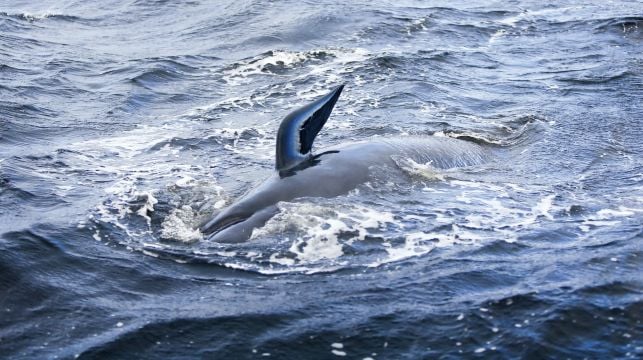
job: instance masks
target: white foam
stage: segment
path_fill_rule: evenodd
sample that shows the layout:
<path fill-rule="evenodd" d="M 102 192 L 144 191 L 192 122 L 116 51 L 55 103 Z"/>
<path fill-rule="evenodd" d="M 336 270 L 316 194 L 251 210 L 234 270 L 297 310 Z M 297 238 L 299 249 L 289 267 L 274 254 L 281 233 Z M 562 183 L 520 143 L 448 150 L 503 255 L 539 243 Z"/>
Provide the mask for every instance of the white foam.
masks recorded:
<path fill-rule="evenodd" d="M 579 6 L 573 6 L 553 8 L 544 8 L 537 10 L 526 10 L 516 15 L 505 18 L 499 21 L 499 23 L 513 27 L 516 27 L 517 23 L 522 20 L 525 19 L 532 21 L 536 19 L 545 19 L 551 21 L 561 22 L 578 20 L 577 14 L 579 9 L 583 9 L 585 13 L 588 9 L 586 4 Z M 602 10 L 598 5 L 595 10 L 600 12 Z"/>
<path fill-rule="evenodd" d="M 176 203 L 170 203 L 177 208 L 170 212 L 163 220 L 160 231 L 161 238 L 187 242 L 199 241 L 203 236 L 196 229 L 200 214 L 188 211 L 180 201 L 188 203 L 197 198 L 199 207 L 209 213 L 225 205 L 225 199 L 220 198 L 222 188 L 213 182 L 209 170 L 202 166 L 183 163 L 174 160 L 181 148 L 170 144 L 173 138 L 184 138 L 203 137 L 204 133 L 187 120 L 172 119 L 173 123 L 156 126 L 142 126 L 110 136 L 73 143 L 68 148 L 76 151 L 67 155 L 74 158 L 72 171 L 80 170 L 100 175 L 105 179 L 112 179 L 107 183 L 98 183 L 106 195 L 106 199 L 96 206 L 96 211 L 88 216 L 90 220 L 110 224 L 124 231 L 127 235 L 122 237 L 123 242 L 135 249 L 140 249 L 141 242 L 153 239 L 156 233 L 152 227 L 152 216 L 158 203 L 156 193 L 173 195 Z M 236 143 L 244 129 L 219 128 L 208 131 L 205 135 L 234 138 Z M 140 229 L 140 223 L 131 223 L 132 216 L 139 216 L 143 218 L 147 226 Z M 164 142 L 169 142 L 163 147 L 154 149 L 154 145 Z M 72 187 L 60 186 L 62 192 L 70 191 Z M 187 197 L 188 192 L 193 194 Z"/>
<path fill-rule="evenodd" d="M 229 83 L 234 84 L 233 78 L 240 77 L 244 78 L 256 74 L 269 75 L 273 75 L 272 73 L 265 71 L 268 65 L 292 67 L 309 59 L 310 55 L 309 53 L 301 52 L 278 51 L 272 51 L 269 56 L 262 58 L 255 58 L 247 62 L 243 62 L 238 66 L 232 69 L 224 71 L 223 79 Z"/>
<path fill-rule="evenodd" d="M 543 221 L 553 221 L 555 212 L 561 208 L 555 204 L 555 194 L 547 193 L 537 198 L 535 204 L 525 204 L 521 192 L 527 192 L 531 199 L 534 189 L 524 189 L 514 184 L 501 185 L 460 180 L 448 180 L 449 185 L 463 190 L 457 199 L 479 210 L 465 212 L 453 211 L 454 203 L 443 208 L 434 205 L 429 212 L 404 214 L 405 211 L 385 211 L 360 205 L 343 205 L 339 209 L 332 200 L 320 200 L 322 204 L 302 203 L 279 203 L 280 212 L 263 227 L 254 231 L 251 242 L 262 238 L 279 238 L 283 246 L 268 256 L 270 263 L 289 268 L 259 269 L 272 273 L 295 271 L 320 272 L 360 260 L 360 254 L 352 252 L 360 247 L 356 243 L 369 238 L 368 248 L 380 246 L 386 255 L 375 258 L 369 257 L 363 265 L 373 267 L 425 255 L 437 248 L 459 245 L 480 245 L 486 242 L 502 240 L 513 243 L 525 231 L 542 226 Z M 341 199 L 343 204 L 350 203 L 350 194 L 347 199 Z M 351 257 L 345 252 L 351 248 Z M 373 238 L 381 243 L 373 242 Z"/>
<path fill-rule="evenodd" d="M 189 175 L 183 174 L 180 179 L 175 182 L 175 185 L 179 187 L 191 187 L 195 183 L 195 179 Z"/>
<path fill-rule="evenodd" d="M 57 196 L 64 197 L 68 195 L 75 187 L 70 185 L 56 185 L 56 187 L 57 191 L 55 192 Z"/>
<path fill-rule="evenodd" d="M 159 257 L 159 254 L 148 250 L 143 249 L 142 252 L 144 254 L 148 256 L 149 256 L 157 258 Z"/>
<path fill-rule="evenodd" d="M 417 163 L 412 159 L 405 157 L 393 157 L 393 159 L 398 166 L 404 171 L 413 176 L 417 176 L 429 180 L 445 180 L 444 172 L 442 172 L 431 165 L 431 162 L 423 163 Z"/>
<path fill-rule="evenodd" d="M 98 156 L 115 155 L 121 158 L 130 159 L 139 154 L 153 145 L 162 141 L 167 141 L 176 135 L 176 129 L 172 129 L 167 126 L 155 127 L 144 125 L 117 135 L 99 137 L 95 139 L 82 141 L 70 144 L 69 148 L 83 153 Z"/>
<path fill-rule="evenodd" d="M 620 206 L 616 209 L 610 209 L 608 208 L 599 210 L 594 214 L 586 217 L 578 227 L 582 232 L 587 233 L 596 228 L 613 227 L 621 224 L 624 220 L 637 214 L 643 212 L 643 208 L 633 208 L 622 206 Z"/>
<path fill-rule="evenodd" d="M 369 264 L 369 267 L 377 267 L 383 264 L 398 261 L 412 257 L 423 255 L 431 251 L 435 248 L 435 245 L 430 243 L 425 243 L 424 240 L 432 240 L 436 237 L 421 232 L 411 233 L 405 235 L 405 241 L 403 245 L 398 247 L 394 247 L 389 243 L 384 243 L 385 249 L 389 256 Z"/>
<path fill-rule="evenodd" d="M 46 11 L 40 13 L 22 12 L 22 13 L 18 15 L 29 21 L 34 21 L 41 20 L 54 16 L 59 16 L 63 14 L 52 11 Z"/>
<path fill-rule="evenodd" d="M 175 209 L 165 218 L 161 226 L 161 238 L 166 239 L 180 241 L 186 243 L 191 243 L 199 241 L 203 239 L 203 235 L 199 230 L 195 221 L 197 217 L 195 212 L 189 205 L 185 205 L 180 208 Z"/>
<path fill-rule="evenodd" d="M 338 81 L 337 73 L 353 72 L 348 64 L 362 62 L 371 54 L 363 48 L 348 49 L 344 48 L 328 48 L 314 50 L 303 52 L 279 50 L 271 52 L 268 56 L 262 55 L 249 60 L 240 62 L 234 67 L 224 71 L 223 79 L 230 85 L 238 85 L 248 83 L 252 81 L 252 77 L 257 75 L 266 76 L 279 76 L 269 71 L 269 66 L 280 66 L 290 68 L 302 65 L 307 62 L 306 67 L 307 73 L 299 77 L 312 77 L 325 79 L 325 83 L 332 83 Z M 316 59 L 320 53 L 327 54 L 322 60 Z M 312 93 L 310 97 L 315 97 Z"/>
<path fill-rule="evenodd" d="M 288 257 L 284 257 L 282 254 L 278 253 L 274 253 L 270 256 L 269 260 L 273 263 L 285 266 L 292 266 L 296 265 L 296 260 Z"/>
<path fill-rule="evenodd" d="M 151 219 L 148 212 L 154 212 L 154 205 L 158 203 L 158 201 L 153 195 L 153 190 L 148 192 L 136 193 L 136 197 L 144 197 L 146 200 L 142 207 L 137 211 L 138 215 L 145 218 L 147 222 L 149 227 L 151 227 Z"/>
<path fill-rule="evenodd" d="M 410 24 L 406 29 L 407 35 L 411 36 L 412 35 L 412 31 L 416 30 L 423 31 L 427 30 L 427 28 L 425 25 L 427 21 L 427 17 L 424 17 L 413 20 Z"/>
<path fill-rule="evenodd" d="M 625 217 L 629 217 L 635 215 L 637 209 L 631 209 L 621 206 L 617 209 L 603 209 L 596 212 L 597 220 L 604 220 Z"/>
<path fill-rule="evenodd" d="M 507 34 L 507 31 L 505 29 L 501 29 L 499 30 L 498 30 L 489 38 L 488 43 L 491 44 L 495 43 L 497 40 L 503 37 Z"/>
<path fill-rule="evenodd" d="M 435 116 L 439 116 L 441 114 L 446 110 L 447 110 L 447 106 L 443 104 L 426 103 L 422 103 L 420 106 L 420 112 L 430 114 Z M 440 131 L 433 134 L 436 136 L 444 136 L 444 132 Z"/>
<path fill-rule="evenodd" d="M 537 205 L 532 208 L 532 213 L 536 216 L 543 216 L 550 220 L 554 219 L 552 215 L 548 212 L 552 209 L 553 201 L 556 195 L 552 194 L 545 197 L 541 199 Z"/>
<path fill-rule="evenodd" d="M 452 246 L 456 244 L 475 244 L 480 242 L 485 239 L 474 232 L 468 231 L 456 225 L 452 225 L 452 229 L 448 234 L 439 233 L 413 232 L 405 235 L 405 243 L 401 246 L 394 246 L 389 243 L 385 243 L 387 253 L 389 254 L 389 257 L 376 262 L 370 265 L 372 267 L 380 266 L 384 263 L 393 262 L 424 255 L 430 252 L 436 248 Z"/>
<path fill-rule="evenodd" d="M 271 254 L 270 260 L 281 265 L 297 265 L 319 263 L 321 260 L 335 262 L 344 255 L 344 245 L 349 245 L 356 241 L 363 241 L 372 230 L 394 221 L 392 214 L 360 206 L 353 205 L 344 207 L 342 211 L 329 207 L 307 203 L 287 203 L 283 202 L 278 204 L 280 212 L 263 227 L 254 231 L 251 240 L 264 236 L 283 233 L 289 230 L 294 232 L 298 235 L 293 239 L 284 239 L 291 242 L 287 252 L 290 256 L 280 253 Z"/>
<path fill-rule="evenodd" d="M 338 234 L 343 231 L 347 231 L 351 228 L 342 221 L 333 219 L 329 219 L 324 222 L 308 229 L 308 233 L 306 237 L 305 241 L 294 241 L 289 250 L 296 255 L 299 262 L 308 263 L 316 262 L 323 259 L 336 259 L 343 255 L 343 246 L 338 240 Z"/>
<path fill-rule="evenodd" d="M 527 13 L 526 12 L 522 12 L 517 15 L 508 17 L 503 19 L 499 21 L 499 23 L 513 27 L 521 20 L 525 18 Z"/>

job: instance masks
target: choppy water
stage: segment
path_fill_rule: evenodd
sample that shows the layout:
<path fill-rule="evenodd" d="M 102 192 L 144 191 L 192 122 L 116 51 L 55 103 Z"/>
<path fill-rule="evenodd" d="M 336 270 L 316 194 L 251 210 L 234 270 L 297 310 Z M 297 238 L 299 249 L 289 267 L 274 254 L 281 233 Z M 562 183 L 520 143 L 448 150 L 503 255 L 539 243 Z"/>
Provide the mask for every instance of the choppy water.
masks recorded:
<path fill-rule="evenodd" d="M 26 2 L 15 0 L 0 4 L 0 357 L 15 358 L 202 358 L 300 358 L 403 359 L 480 357 L 485 358 L 638 358 L 643 356 L 642 300 L 643 174 L 643 3 L 635 1 L 558 1 L 460 2 L 438 1 L 76 1 Z M 281 213 L 253 235 L 253 241 L 238 245 L 213 244 L 192 228 L 271 173 L 276 129 L 285 114 L 342 82 L 347 86 L 316 147 L 375 137 L 436 134 L 474 140 L 493 152 L 493 160 L 481 166 L 445 171 L 399 158 L 405 181 L 377 178 L 343 197 L 280 203 Z"/>

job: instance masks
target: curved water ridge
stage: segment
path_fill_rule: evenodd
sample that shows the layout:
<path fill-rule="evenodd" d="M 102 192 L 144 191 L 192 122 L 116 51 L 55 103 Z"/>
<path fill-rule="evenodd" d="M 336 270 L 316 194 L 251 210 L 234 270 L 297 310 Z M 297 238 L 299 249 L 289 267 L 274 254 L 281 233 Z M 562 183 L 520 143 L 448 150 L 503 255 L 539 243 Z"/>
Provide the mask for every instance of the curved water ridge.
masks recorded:
<path fill-rule="evenodd" d="M 129 2 L 0 2 L 0 354 L 14 358 L 218 357 L 237 358 L 458 358 L 463 357 L 640 358 L 642 353 L 640 276 L 643 202 L 640 5 L 632 1 L 499 4 L 495 2 L 462 3 L 406 0 L 399 2 L 194 1 L 162 2 L 141 0 Z M 477 165 L 445 170 L 414 157 L 397 156 L 388 167 L 372 167 L 370 181 L 336 198 L 302 198 L 277 204 L 280 212 L 242 244 L 219 244 L 205 239 L 197 227 L 273 173 L 276 130 L 283 116 L 340 84 L 347 85 L 314 150 L 352 142 L 428 136 L 452 137 L 480 145 L 490 159 Z"/>

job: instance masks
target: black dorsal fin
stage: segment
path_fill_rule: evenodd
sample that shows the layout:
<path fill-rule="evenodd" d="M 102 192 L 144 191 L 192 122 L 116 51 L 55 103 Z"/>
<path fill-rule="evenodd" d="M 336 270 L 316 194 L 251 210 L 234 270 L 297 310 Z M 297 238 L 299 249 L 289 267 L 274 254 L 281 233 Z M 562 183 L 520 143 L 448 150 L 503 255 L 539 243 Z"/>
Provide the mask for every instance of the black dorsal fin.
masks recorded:
<path fill-rule="evenodd" d="M 313 143 L 315 138 L 326 122 L 329 117 L 336 102 L 343 88 L 342 84 L 323 97 L 313 102 L 294 111 L 285 117 L 278 130 L 276 148 L 276 170 L 281 171 L 291 169 L 310 157 Z"/>

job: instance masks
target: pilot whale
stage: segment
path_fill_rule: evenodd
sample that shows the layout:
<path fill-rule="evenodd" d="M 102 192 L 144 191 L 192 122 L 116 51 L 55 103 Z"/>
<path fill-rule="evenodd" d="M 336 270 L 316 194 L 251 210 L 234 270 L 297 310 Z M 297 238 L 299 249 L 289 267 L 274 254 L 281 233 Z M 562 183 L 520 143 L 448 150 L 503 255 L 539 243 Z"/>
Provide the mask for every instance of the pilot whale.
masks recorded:
<path fill-rule="evenodd" d="M 276 203 L 304 197 L 333 197 L 344 194 L 371 179 L 374 172 L 386 167 L 398 167 L 396 159 L 411 159 L 419 163 L 428 163 L 435 168 L 442 169 L 476 165 L 487 161 L 489 155 L 480 145 L 466 141 L 447 137 L 427 136 L 417 137 L 377 138 L 373 140 L 348 143 L 323 149 L 316 154 L 312 152 L 313 141 L 328 119 L 343 89 L 343 84 L 315 101 L 296 110 L 285 117 L 278 130 L 276 141 L 276 172 L 257 187 L 251 190 L 200 227 L 201 232 L 211 241 L 226 243 L 237 243 L 247 241 L 251 236 L 254 229 L 262 226 L 279 211 Z"/>

